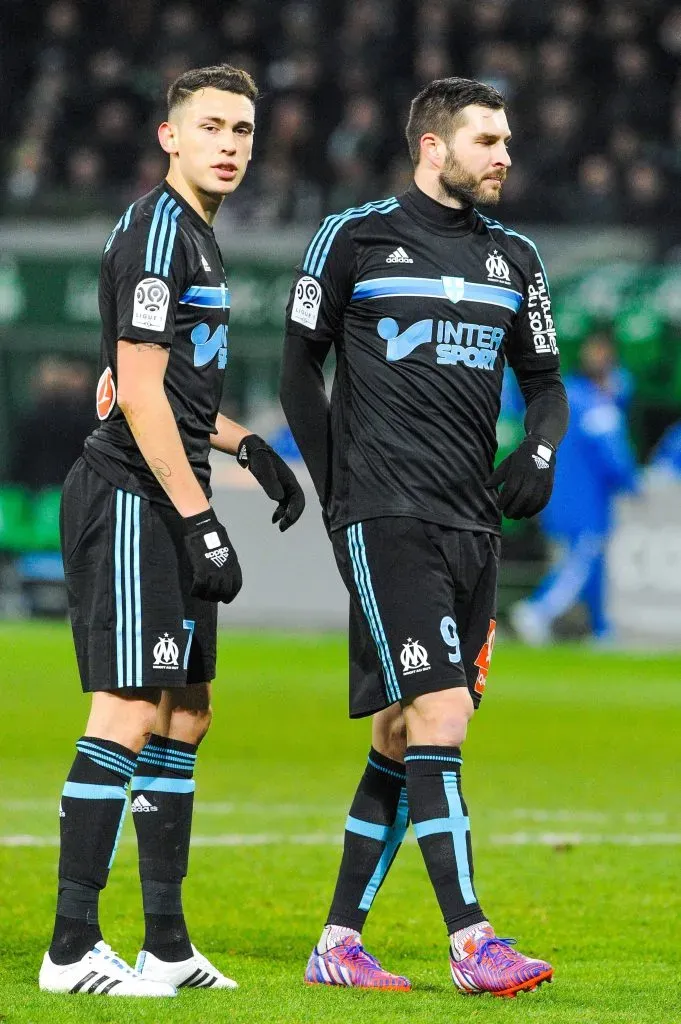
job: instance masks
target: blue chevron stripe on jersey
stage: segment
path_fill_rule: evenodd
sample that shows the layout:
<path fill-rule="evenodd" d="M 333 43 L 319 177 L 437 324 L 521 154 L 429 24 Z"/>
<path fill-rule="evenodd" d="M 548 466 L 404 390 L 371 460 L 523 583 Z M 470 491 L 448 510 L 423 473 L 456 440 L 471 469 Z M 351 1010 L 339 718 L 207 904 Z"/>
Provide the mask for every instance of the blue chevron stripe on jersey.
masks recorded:
<path fill-rule="evenodd" d="M 427 297 L 447 299 L 453 302 L 466 301 L 497 305 L 517 312 L 522 304 L 524 296 L 513 290 L 491 285 L 468 282 L 460 278 L 434 278 L 397 277 L 373 279 L 362 281 L 355 285 L 351 299 L 355 301 L 384 297 Z"/>
<path fill-rule="evenodd" d="M 203 307 L 210 307 L 230 309 L 230 296 L 229 289 L 224 286 L 191 286 L 182 295 L 179 300 L 179 304 L 185 304 Z"/>
<path fill-rule="evenodd" d="M 303 264 L 303 271 L 317 277 L 320 276 L 333 240 L 340 229 L 347 221 L 365 217 L 372 213 L 386 214 L 400 207 L 395 197 L 381 201 L 365 203 L 362 207 L 350 208 L 339 214 L 328 216 L 323 222 L 307 249 Z"/>

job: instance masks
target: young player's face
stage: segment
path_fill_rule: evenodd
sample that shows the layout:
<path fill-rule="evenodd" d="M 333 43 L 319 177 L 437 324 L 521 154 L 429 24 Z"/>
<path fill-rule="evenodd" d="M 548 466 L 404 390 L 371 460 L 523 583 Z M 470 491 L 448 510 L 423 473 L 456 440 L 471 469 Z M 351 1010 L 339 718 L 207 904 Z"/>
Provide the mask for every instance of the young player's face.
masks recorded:
<path fill-rule="evenodd" d="M 447 158 L 440 174 L 440 185 L 444 195 L 473 205 L 499 203 L 507 171 L 511 163 L 507 147 L 511 136 L 505 112 L 471 104 L 463 112 L 466 121 L 454 133 L 447 147 Z"/>
<path fill-rule="evenodd" d="M 192 187 L 208 195 L 223 197 L 233 192 L 242 180 L 252 153 L 254 125 L 254 105 L 247 97 L 210 87 L 198 91 L 176 110 L 167 126 L 161 125 L 160 133 L 166 126 L 170 130 L 164 149 L 177 157 L 177 168 L 186 182 Z"/>

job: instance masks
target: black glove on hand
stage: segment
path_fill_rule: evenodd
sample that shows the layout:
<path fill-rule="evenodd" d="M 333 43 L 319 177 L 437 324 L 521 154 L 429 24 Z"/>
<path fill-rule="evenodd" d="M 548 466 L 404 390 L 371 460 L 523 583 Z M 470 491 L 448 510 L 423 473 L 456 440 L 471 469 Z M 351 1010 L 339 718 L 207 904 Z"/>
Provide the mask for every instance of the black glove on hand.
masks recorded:
<path fill-rule="evenodd" d="M 540 512 L 547 504 L 550 498 L 553 486 L 555 471 L 555 451 L 549 443 L 541 438 L 529 435 L 525 438 L 514 452 L 502 461 L 486 482 L 486 488 L 494 488 L 503 483 L 503 487 L 497 497 L 497 506 L 508 519 L 530 518 Z"/>
<path fill-rule="evenodd" d="M 269 498 L 279 503 L 272 517 L 272 523 L 279 523 L 279 531 L 284 532 L 300 518 L 305 506 L 304 495 L 295 475 L 282 458 L 258 435 L 252 434 L 244 438 L 239 444 L 236 457 L 240 466 L 249 469 Z"/>
<path fill-rule="evenodd" d="M 238 558 L 224 527 L 219 521 L 212 508 L 202 513 L 184 518 L 185 543 L 193 571 L 192 595 L 209 601 L 221 601 L 227 604 L 234 600 L 242 587 L 242 573 Z"/>

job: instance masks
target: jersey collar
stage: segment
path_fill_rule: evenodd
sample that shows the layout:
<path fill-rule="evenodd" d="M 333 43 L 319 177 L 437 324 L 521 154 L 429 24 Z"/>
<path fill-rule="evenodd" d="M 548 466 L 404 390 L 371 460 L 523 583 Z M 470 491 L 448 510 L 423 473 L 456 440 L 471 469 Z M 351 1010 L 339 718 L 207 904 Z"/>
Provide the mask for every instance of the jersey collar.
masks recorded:
<path fill-rule="evenodd" d="M 198 227 L 213 234 L 213 229 L 187 202 L 165 179 L 162 184 L 163 190 L 169 193 L 181 208 L 184 214 Z"/>
<path fill-rule="evenodd" d="M 473 206 L 468 206 L 461 209 L 452 208 L 436 201 L 427 195 L 413 182 L 398 199 L 401 207 L 411 216 L 439 234 L 445 234 L 449 236 L 464 235 L 470 233 L 474 228 L 476 221 L 476 214 Z"/>

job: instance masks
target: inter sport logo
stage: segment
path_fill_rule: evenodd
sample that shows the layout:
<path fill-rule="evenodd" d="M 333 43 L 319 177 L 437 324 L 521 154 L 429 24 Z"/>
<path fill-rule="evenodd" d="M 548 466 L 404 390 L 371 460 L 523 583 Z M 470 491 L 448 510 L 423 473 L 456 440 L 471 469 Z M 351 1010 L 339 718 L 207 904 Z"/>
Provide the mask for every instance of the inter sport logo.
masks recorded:
<path fill-rule="evenodd" d="M 398 321 L 386 316 L 377 323 L 377 331 L 380 337 L 387 342 L 386 361 L 395 362 L 402 360 L 419 346 L 437 340 L 437 364 L 442 365 L 462 365 L 478 369 L 493 370 L 498 352 L 505 335 L 503 328 L 477 324 L 428 319 L 415 322 L 400 333 Z"/>
<path fill-rule="evenodd" d="M 211 363 L 217 353 L 218 359 L 218 368 L 223 369 L 227 366 L 228 343 L 228 328 L 221 323 L 211 335 L 209 324 L 204 322 L 197 325 L 192 331 L 190 337 L 194 347 L 194 367 L 201 368 Z"/>

